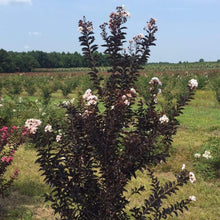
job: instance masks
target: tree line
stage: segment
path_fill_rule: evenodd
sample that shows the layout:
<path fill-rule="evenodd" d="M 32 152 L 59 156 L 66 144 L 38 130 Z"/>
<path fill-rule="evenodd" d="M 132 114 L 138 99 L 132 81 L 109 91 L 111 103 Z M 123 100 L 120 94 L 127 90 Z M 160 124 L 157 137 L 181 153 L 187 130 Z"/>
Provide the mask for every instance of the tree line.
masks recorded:
<path fill-rule="evenodd" d="M 0 72 L 12 73 L 13 72 L 29 72 L 36 68 L 60 68 L 83 67 L 88 67 L 88 61 L 84 56 L 77 52 L 72 53 L 68 53 L 62 52 L 63 53 L 55 52 L 49 52 L 49 53 L 41 51 L 16 52 L 11 51 L 7 51 L 3 49 L 0 49 Z M 98 61 L 97 66 L 108 66 L 109 62 L 106 55 L 98 52 L 96 52 L 96 56 L 98 56 Z"/>

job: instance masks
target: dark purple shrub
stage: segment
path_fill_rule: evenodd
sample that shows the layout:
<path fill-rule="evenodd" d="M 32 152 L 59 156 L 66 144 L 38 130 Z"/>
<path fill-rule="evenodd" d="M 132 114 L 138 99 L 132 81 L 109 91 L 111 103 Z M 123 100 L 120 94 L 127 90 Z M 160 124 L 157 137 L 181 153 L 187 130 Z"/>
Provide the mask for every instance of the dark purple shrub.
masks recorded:
<path fill-rule="evenodd" d="M 136 219 L 161 219 L 173 214 L 177 215 L 185 209 L 190 201 L 195 198 L 182 200 L 163 208 L 163 200 L 175 193 L 178 189 L 189 181 L 194 182 L 195 178 L 194 174 L 184 169 L 176 176 L 176 181 L 161 184 L 154 175 L 152 168 L 168 157 L 173 137 L 176 133 L 178 122 L 176 117 L 180 115 L 183 108 L 192 97 L 196 86 L 196 81 L 189 81 L 188 91 L 181 96 L 168 116 L 166 112 L 160 111 L 156 108 L 158 90 L 162 84 L 156 76 L 150 80 L 150 98 L 146 101 L 138 96 L 138 88 L 134 88 L 141 66 L 147 62 L 150 54 L 150 47 L 155 45 L 155 35 L 157 31 L 156 20 L 151 18 L 144 29 L 145 34 L 139 34 L 129 41 L 128 49 L 124 49 L 126 32 L 126 27 L 122 25 L 127 21 L 129 14 L 123 7 L 117 7 L 115 13 L 111 12 L 109 22 L 101 25 L 101 34 L 104 41 L 105 54 L 107 54 L 111 65 L 110 74 L 106 84 L 102 85 L 102 77 L 98 75 L 96 51 L 99 47 L 94 43 L 95 39 L 92 22 L 86 21 L 85 17 L 79 21 L 80 40 L 84 56 L 88 59 L 91 70 L 89 74 L 95 90 L 88 89 L 83 96 L 73 103 L 71 101 L 60 105 L 66 109 L 66 123 L 61 126 L 59 122 L 55 120 L 52 127 L 48 124 L 45 128 L 39 121 L 26 123 L 38 151 L 38 157 L 37 161 L 40 165 L 46 182 L 51 185 L 52 191 L 46 197 L 52 204 L 52 208 L 64 219 L 129 219 L 131 216 Z M 126 196 L 126 186 L 132 177 L 136 177 L 137 170 L 147 170 L 152 181 L 150 197 L 146 198 L 142 207 L 134 207 L 129 210 L 125 209 L 133 195 L 145 190 L 145 186 L 132 189 L 130 195 Z"/>

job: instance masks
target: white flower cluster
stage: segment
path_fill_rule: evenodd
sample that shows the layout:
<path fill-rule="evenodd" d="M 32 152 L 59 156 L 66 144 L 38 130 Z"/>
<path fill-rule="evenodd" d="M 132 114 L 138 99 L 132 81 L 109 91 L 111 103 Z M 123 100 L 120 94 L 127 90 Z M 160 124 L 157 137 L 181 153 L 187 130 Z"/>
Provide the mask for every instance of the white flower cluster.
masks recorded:
<path fill-rule="evenodd" d="M 130 91 L 132 94 L 136 94 L 136 90 L 133 88 L 131 88 Z"/>
<path fill-rule="evenodd" d="M 81 26 L 79 26 L 78 29 L 79 32 L 82 32 L 83 31 L 83 27 Z"/>
<path fill-rule="evenodd" d="M 34 118 L 26 120 L 25 125 L 25 126 L 29 131 L 31 134 L 35 134 L 38 128 L 39 125 L 40 127 L 41 121 L 37 119 L 32 119 Z"/>
<path fill-rule="evenodd" d="M 136 41 L 144 38 L 144 35 L 141 33 L 139 34 L 138 35 L 133 37 L 133 40 Z"/>
<path fill-rule="evenodd" d="M 193 172 L 189 172 L 189 179 L 191 183 L 194 183 L 196 180 L 195 176 Z"/>
<path fill-rule="evenodd" d="M 93 26 L 88 26 L 87 29 L 90 33 L 91 32 L 93 31 Z M 79 26 L 78 29 L 79 32 L 82 32 L 83 31 L 83 27 L 81 26 Z"/>
<path fill-rule="evenodd" d="M 160 81 L 158 77 L 154 77 L 150 80 L 149 84 L 151 85 L 158 84 L 158 85 L 162 86 L 162 82 Z"/>
<path fill-rule="evenodd" d="M 128 100 L 126 95 L 124 95 L 123 94 L 122 99 L 125 105 L 129 106 L 130 104 L 130 102 Z"/>
<path fill-rule="evenodd" d="M 23 98 L 21 97 L 19 97 L 19 103 L 22 103 L 23 102 Z"/>
<path fill-rule="evenodd" d="M 198 87 L 198 81 L 195 79 L 191 79 L 190 81 L 189 79 L 189 83 L 188 86 L 192 89 L 194 89 Z"/>
<path fill-rule="evenodd" d="M 185 164 L 182 165 L 182 170 L 186 169 L 185 168 Z"/>
<path fill-rule="evenodd" d="M 194 156 L 196 158 L 200 158 L 201 156 L 201 154 L 199 153 L 195 153 Z"/>
<path fill-rule="evenodd" d="M 115 13 L 118 15 L 122 17 L 130 17 L 130 14 L 127 10 L 126 12 L 125 5 L 122 5 L 122 10 L 120 14 L 119 13 Z"/>
<path fill-rule="evenodd" d="M 74 103 L 75 99 L 74 97 L 73 99 L 72 99 L 69 101 L 63 101 L 63 105 L 66 106 L 68 106 Z"/>
<path fill-rule="evenodd" d="M 196 201 L 196 197 L 194 196 L 189 196 L 189 200 L 194 201 Z"/>
<path fill-rule="evenodd" d="M 193 172 L 189 172 L 189 179 L 191 183 L 194 183 L 196 180 L 196 178 Z M 185 164 L 182 165 L 182 170 L 186 169 L 185 168 Z"/>
<path fill-rule="evenodd" d="M 62 140 L 62 134 L 61 136 L 60 134 L 56 136 L 56 141 L 59 142 L 60 142 L 61 138 Z"/>
<path fill-rule="evenodd" d="M 87 89 L 83 96 L 83 97 L 87 102 L 86 106 L 87 105 L 88 106 L 92 105 L 96 105 L 98 97 L 97 99 L 97 96 L 93 95 L 91 89 Z"/>
<path fill-rule="evenodd" d="M 210 151 L 205 151 L 203 155 L 202 156 L 207 159 L 212 159 L 212 157 Z"/>
<path fill-rule="evenodd" d="M 212 159 L 213 157 L 210 152 L 211 151 L 205 151 L 202 155 L 199 153 L 195 153 L 194 156 L 196 158 L 200 158 L 201 156 L 207 159 Z"/>
<path fill-rule="evenodd" d="M 60 142 L 62 140 L 63 134 L 61 131 L 62 130 L 57 131 L 60 133 L 56 136 L 56 142 Z"/>
<path fill-rule="evenodd" d="M 194 156 L 196 158 L 200 158 L 202 156 L 206 158 L 207 159 L 212 159 L 213 158 L 210 151 L 206 150 L 202 155 L 199 153 L 195 153 Z"/>
<path fill-rule="evenodd" d="M 52 126 L 48 124 L 47 126 L 46 124 L 45 131 L 46 132 L 52 132 Z"/>
<path fill-rule="evenodd" d="M 168 123 L 169 122 L 169 118 L 164 114 L 163 116 L 159 118 L 160 123 L 164 124 L 162 123 Z"/>

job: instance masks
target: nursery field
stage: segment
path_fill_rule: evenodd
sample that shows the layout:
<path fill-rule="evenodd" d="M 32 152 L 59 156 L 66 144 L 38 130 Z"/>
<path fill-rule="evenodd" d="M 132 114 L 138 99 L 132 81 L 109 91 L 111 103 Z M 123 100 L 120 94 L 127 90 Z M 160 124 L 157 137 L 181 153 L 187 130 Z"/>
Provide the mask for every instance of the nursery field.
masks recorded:
<path fill-rule="evenodd" d="M 170 152 L 170 156 L 165 164 L 163 163 L 154 168 L 156 175 L 161 182 L 168 180 L 174 180 L 174 174 L 180 171 L 184 163 L 188 171 L 194 171 L 196 178 L 195 184 L 189 183 L 180 189 L 174 197 L 165 201 L 168 203 L 174 200 L 181 200 L 193 195 L 196 196 L 196 201 L 189 204 L 189 210 L 172 219 L 211 220 L 216 220 L 220 219 L 220 109 L 220 67 L 216 62 L 215 67 L 210 63 L 203 66 L 191 66 L 184 64 L 180 64 L 176 66 L 149 66 L 149 70 L 143 69 L 135 87 L 138 97 L 146 100 L 149 96 L 149 81 L 153 76 L 157 76 L 163 84 L 161 89 L 161 93 L 158 97 L 158 108 L 166 111 L 170 105 L 175 105 L 178 98 L 180 96 L 185 84 L 192 78 L 197 79 L 199 85 L 194 98 L 183 110 L 184 114 L 180 115 L 178 119 L 180 123 Z M 59 107 L 59 103 L 64 103 L 73 102 L 77 97 L 82 96 L 87 89 L 94 89 L 86 73 L 88 69 L 66 70 L 53 70 L 42 72 L 25 73 L 9 74 L 0 74 L 0 123 L 1 127 L 24 126 L 26 120 L 30 118 L 36 118 L 49 124 L 55 119 L 59 121 L 65 120 L 65 111 Z M 36 151 L 32 144 L 26 142 L 19 146 L 14 156 L 13 163 L 7 168 L 6 177 L 10 177 L 16 168 L 19 172 L 18 178 L 16 179 L 4 198 L 0 198 L 0 220 L 33 219 L 37 219 L 54 220 L 60 216 L 54 216 L 50 203 L 45 203 L 43 195 L 50 191 L 50 187 L 44 183 L 43 178 L 39 169 L 39 165 L 35 163 L 37 156 Z M 127 186 L 128 192 L 131 187 L 145 185 L 148 189 L 150 186 L 150 181 L 146 173 L 137 172 L 137 179 L 132 179 L 131 183 Z M 141 202 L 149 196 L 143 193 L 141 196 L 136 195 L 131 202 L 131 205 L 135 204 L 140 206 Z M 107 68 L 100 68 L 104 79 L 103 85 L 108 77 Z M 210 152 L 210 158 L 204 156 L 205 152 Z M 99 103 L 99 109 L 103 108 L 102 103 Z"/>

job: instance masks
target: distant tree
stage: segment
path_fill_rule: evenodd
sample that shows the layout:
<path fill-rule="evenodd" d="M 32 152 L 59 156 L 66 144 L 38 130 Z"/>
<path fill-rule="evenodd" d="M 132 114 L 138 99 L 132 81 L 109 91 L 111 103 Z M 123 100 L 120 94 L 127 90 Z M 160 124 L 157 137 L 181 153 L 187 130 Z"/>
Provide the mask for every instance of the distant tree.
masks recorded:
<path fill-rule="evenodd" d="M 81 67 L 83 64 L 83 60 L 82 55 L 77 52 L 75 52 L 72 57 L 72 67 Z"/>
<path fill-rule="evenodd" d="M 51 52 L 49 53 L 41 51 L 18 52 L 9 51 L 9 52 L 1 48 L 0 53 L 0 72 L 28 72 L 33 70 L 33 68 L 60 68 L 83 67 L 89 67 L 88 61 L 86 57 L 77 52 L 73 53 L 69 53 L 61 52 L 63 53 L 55 52 Z M 97 52 L 94 54 L 97 58 L 97 66 L 109 66 L 109 62 L 108 55 Z"/>
<path fill-rule="evenodd" d="M 198 62 L 204 62 L 204 59 L 202 58 L 198 60 L 200 61 Z"/>
<path fill-rule="evenodd" d="M 37 68 L 40 67 L 40 66 L 36 58 L 29 54 L 24 52 L 20 53 L 14 52 L 10 52 L 10 56 L 12 57 L 16 72 L 28 72 L 32 71 L 33 68 Z"/>
<path fill-rule="evenodd" d="M 7 51 L 3 49 L 0 49 L 0 72 L 13 72 L 15 71 L 15 67 L 12 61 L 12 60 L 9 55 Z"/>
<path fill-rule="evenodd" d="M 63 63 L 61 58 L 61 54 L 56 52 L 50 52 L 52 53 L 48 53 L 45 57 L 46 59 L 47 60 L 43 63 L 47 62 L 48 59 L 49 62 L 47 63 L 51 65 L 49 66 L 52 68 L 58 68 L 63 67 Z"/>

